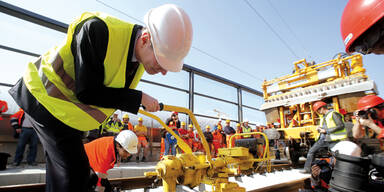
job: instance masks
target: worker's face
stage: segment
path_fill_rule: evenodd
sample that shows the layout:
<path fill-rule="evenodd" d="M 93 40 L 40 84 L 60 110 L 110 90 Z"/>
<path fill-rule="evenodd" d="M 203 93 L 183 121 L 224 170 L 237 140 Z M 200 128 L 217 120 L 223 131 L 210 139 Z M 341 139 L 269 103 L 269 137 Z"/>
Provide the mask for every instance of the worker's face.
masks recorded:
<path fill-rule="evenodd" d="M 135 49 L 136 53 L 136 58 L 140 61 L 138 62 L 142 63 L 147 73 L 152 75 L 161 72 L 164 76 L 167 72 L 167 70 L 166 70 L 159 65 L 155 56 L 154 51 L 152 44 L 150 40 L 150 34 L 146 31 L 145 30 L 138 40 L 138 43 L 136 44 L 137 48 Z"/>
<path fill-rule="evenodd" d="M 142 125 L 143 121 L 138 121 L 139 125 Z"/>
<path fill-rule="evenodd" d="M 241 128 L 241 126 L 237 126 L 237 129 L 240 130 Z"/>
<path fill-rule="evenodd" d="M 123 118 L 123 123 L 128 123 L 129 122 L 129 118 Z"/>
<path fill-rule="evenodd" d="M 130 155 L 131 157 L 131 154 L 125 150 L 125 149 L 120 146 L 117 147 L 117 148 L 119 155 L 122 159 L 127 159 Z"/>
<path fill-rule="evenodd" d="M 193 131 L 193 127 L 189 127 L 189 131 Z"/>

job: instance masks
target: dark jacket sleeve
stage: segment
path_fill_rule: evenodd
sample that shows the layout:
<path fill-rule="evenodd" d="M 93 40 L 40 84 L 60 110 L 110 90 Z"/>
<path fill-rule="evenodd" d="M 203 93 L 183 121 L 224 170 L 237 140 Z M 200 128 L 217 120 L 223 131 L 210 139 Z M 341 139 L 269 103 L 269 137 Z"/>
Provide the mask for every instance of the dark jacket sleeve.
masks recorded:
<path fill-rule="evenodd" d="M 104 61 L 106 54 L 108 43 L 108 29 L 105 23 L 101 20 L 97 18 L 92 18 L 87 20 L 81 25 L 78 26 L 73 36 L 73 40 L 71 45 L 71 49 L 74 56 L 75 68 L 76 96 L 82 103 L 101 107 L 119 109 L 133 113 L 137 113 L 141 103 L 142 92 L 133 89 L 125 88 L 109 88 L 104 85 Z"/>
<path fill-rule="evenodd" d="M 333 133 L 344 129 L 344 122 L 343 122 L 341 114 L 340 114 L 336 112 L 335 111 L 332 115 L 334 121 L 336 125 L 335 127 L 327 128 L 327 134 Z"/>

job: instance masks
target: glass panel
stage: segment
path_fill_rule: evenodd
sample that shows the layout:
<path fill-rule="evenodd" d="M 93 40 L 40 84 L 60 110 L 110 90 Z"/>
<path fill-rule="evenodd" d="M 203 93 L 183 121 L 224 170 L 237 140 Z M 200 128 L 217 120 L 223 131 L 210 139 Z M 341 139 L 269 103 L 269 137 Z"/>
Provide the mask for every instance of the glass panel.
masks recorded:
<path fill-rule="evenodd" d="M 262 104 L 264 102 L 263 97 L 259 96 L 249 92 L 242 90 L 242 104 L 245 105 L 252 107 L 259 108 Z"/>
<path fill-rule="evenodd" d="M 0 82 L 2 83 L 15 84 L 23 75 L 28 63 L 28 62 L 38 59 L 35 57 L 29 56 L 9 51 L 1 49 L 0 50 L 0 66 L 1 64 L 2 68 L 0 71 Z"/>
<path fill-rule="evenodd" d="M 1 44 L 7 46 L 31 52 L 38 54 L 43 54 L 51 48 L 56 45 L 57 46 L 60 42 L 66 38 L 66 34 L 57 31 L 26 21 L 4 14 L 0 14 L 0 25 L 2 26 L 0 30 L 2 35 L 0 36 L 0 40 Z"/>
<path fill-rule="evenodd" d="M 160 74 L 152 75 L 150 75 L 144 72 L 143 79 L 171 86 L 187 90 L 189 90 L 189 72 L 183 71 L 177 72 L 179 73 L 168 72 L 165 76 Z"/>
<path fill-rule="evenodd" d="M 176 90 L 171 89 L 154 85 L 147 83 L 142 82 L 138 84 L 137 90 L 141 90 L 147 94 L 157 99 L 158 99 L 158 101 L 168 105 L 173 105 L 188 108 L 188 102 L 189 98 L 187 93 Z"/>
<path fill-rule="evenodd" d="M 238 109 L 237 105 L 232 104 L 204 97 L 195 95 L 194 100 L 195 104 L 194 108 L 194 112 L 199 114 L 221 118 L 225 119 L 228 118 L 236 120 L 238 119 L 238 117 L 237 113 Z"/>
<path fill-rule="evenodd" d="M 195 81 L 194 90 L 195 92 L 215 97 L 234 102 L 238 103 L 237 102 L 237 89 L 233 87 L 227 85 L 207 78 L 197 75 L 193 76 Z"/>
<path fill-rule="evenodd" d="M 265 113 L 260 111 L 247 108 L 243 107 L 243 119 L 245 120 L 249 120 L 250 123 L 255 124 L 261 124 L 265 125 L 266 124 L 266 120 Z"/>

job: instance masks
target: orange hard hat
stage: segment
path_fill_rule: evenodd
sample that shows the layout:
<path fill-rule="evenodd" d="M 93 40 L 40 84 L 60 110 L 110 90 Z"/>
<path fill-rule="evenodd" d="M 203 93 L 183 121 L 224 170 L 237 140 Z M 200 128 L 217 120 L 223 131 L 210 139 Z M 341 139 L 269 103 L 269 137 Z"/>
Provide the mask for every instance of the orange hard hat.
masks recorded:
<path fill-rule="evenodd" d="M 347 4 L 344 10 L 341 20 L 341 33 L 345 47 L 345 51 L 348 53 L 354 52 L 354 50 L 351 50 L 351 45 L 365 32 L 377 22 L 384 16 L 384 1 L 380 0 L 350 0 Z"/>
<path fill-rule="evenodd" d="M 316 111 L 322 107 L 328 105 L 324 102 L 322 101 L 318 101 L 313 104 L 313 110 L 316 112 L 318 112 Z"/>
<path fill-rule="evenodd" d="M 382 103 L 384 103 L 384 100 L 382 98 L 375 95 L 368 95 L 361 98 L 360 99 L 357 104 L 358 110 L 365 110 L 373 107 Z"/>

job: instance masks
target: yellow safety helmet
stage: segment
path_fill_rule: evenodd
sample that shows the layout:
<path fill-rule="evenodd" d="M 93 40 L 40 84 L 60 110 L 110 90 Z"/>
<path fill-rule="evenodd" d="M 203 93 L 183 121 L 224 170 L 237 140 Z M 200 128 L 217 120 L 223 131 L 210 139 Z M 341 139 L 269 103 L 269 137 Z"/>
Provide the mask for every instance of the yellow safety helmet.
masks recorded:
<path fill-rule="evenodd" d="M 188 127 L 190 128 L 193 128 L 193 125 L 191 124 L 190 123 Z"/>
<path fill-rule="evenodd" d="M 240 126 L 240 123 L 237 123 L 236 126 Z"/>
<path fill-rule="evenodd" d="M 226 123 L 230 123 L 230 120 L 228 119 L 227 118 Z"/>
<path fill-rule="evenodd" d="M 181 125 L 186 125 L 184 121 L 183 122 L 182 120 Z"/>
<path fill-rule="evenodd" d="M 144 118 L 140 117 L 139 116 L 138 121 L 143 121 L 143 119 Z"/>
<path fill-rule="evenodd" d="M 129 120 L 129 115 L 128 114 L 124 114 L 123 117 L 123 119 L 128 118 Z"/>
<path fill-rule="evenodd" d="M 208 125 L 206 125 L 206 129 L 209 128 L 211 127 Z"/>

